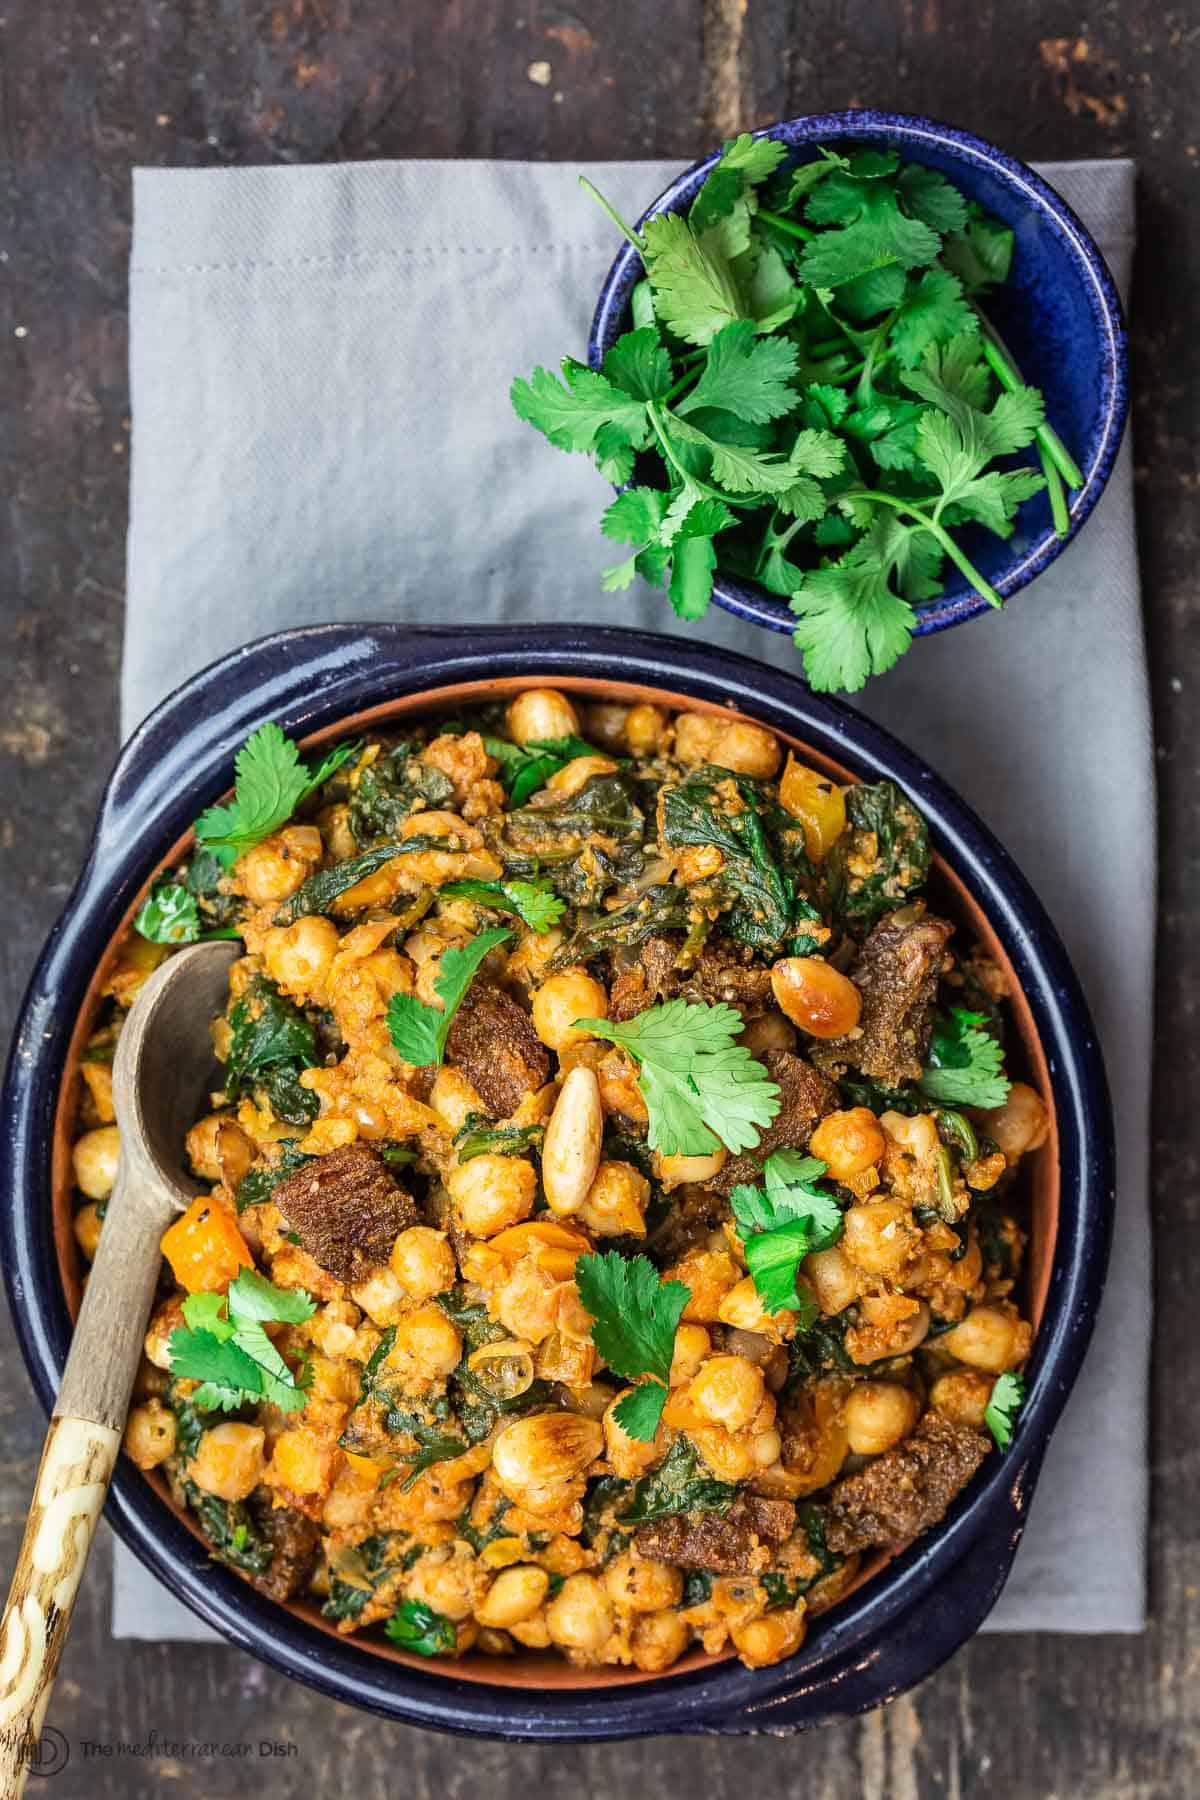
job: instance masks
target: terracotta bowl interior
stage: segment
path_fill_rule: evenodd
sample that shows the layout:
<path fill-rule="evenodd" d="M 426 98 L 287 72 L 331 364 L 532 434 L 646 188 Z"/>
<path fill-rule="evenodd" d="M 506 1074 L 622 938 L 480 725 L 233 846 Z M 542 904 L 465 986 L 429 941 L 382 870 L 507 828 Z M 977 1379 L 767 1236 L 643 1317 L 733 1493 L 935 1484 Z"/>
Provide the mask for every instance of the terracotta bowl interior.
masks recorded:
<path fill-rule="evenodd" d="M 953 914 L 1008 974 L 1013 1021 L 1022 1047 L 1028 1076 L 1049 1104 L 1051 1124 L 1048 1144 L 1030 1160 L 1030 1251 L 1026 1273 L 1026 1304 L 1035 1329 L 1039 1325 L 1048 1292 L 1058 1216 L 1059 1190 L 1058 1131 L 1047 1064 L 1030 1009 L 996 933 L 955 872 L 939 857 L 935 859 L 936 875 L 950 899 Z M 80 1056 L 99 1010 L 102 990 L 123 939 L 150 885 L 149 880 L 128 910 L 94 971 L 72 1037 L 57 1102 L 52 1169 L 54 1239 L 63 1289 L 72 1318 L 77 1314 L 81 1291 L 81 1260 L 72 1229 L 73 1195 L 70 1149 L 80 1094 Z M 530 1653 L 506 1658 L 467 1656 L 453 1666 L 455 1678 L 497 1687 L 591 1689 L 643 1683 L 664 1677 L 626 1669 L 586 1672 L 546 1654 Z M 536 682 L 514 677 L 446 686 L 353 714 L 304 740 L 306 747 L 469 705 L 504 698 Z M 673 710 L 702 711 L 727 717 L 746 716 L 684 694 L 623 682 L 555 676 L 554 685 L 585 700 L 649 701 Z M 774 726 L 775 734 L 813 765 L 844 783 L 856 779 L 848 770 Z M 428 1671 L 429 1662 L 361 1633 L 354 1642 L 383 1659 Z M 190 1514 L 173 1503 L 165 1480 L 155 1472 L 144 1476 L 162 1502 L 203 1543 Z M 673 1666 L 667 1677 L 689 1673 L 729 1659 L 694 1651 Z M 311 1603 L 290 1603 L 287 1610 L 332 1637 L 339 1635 Z M 154 875 L 176 864 L 192 845 L 190 831 L 170 847 Z M 862 1586 L 892 1558 L 889 1551 L 865 1561 L 852 1587 Z"/>

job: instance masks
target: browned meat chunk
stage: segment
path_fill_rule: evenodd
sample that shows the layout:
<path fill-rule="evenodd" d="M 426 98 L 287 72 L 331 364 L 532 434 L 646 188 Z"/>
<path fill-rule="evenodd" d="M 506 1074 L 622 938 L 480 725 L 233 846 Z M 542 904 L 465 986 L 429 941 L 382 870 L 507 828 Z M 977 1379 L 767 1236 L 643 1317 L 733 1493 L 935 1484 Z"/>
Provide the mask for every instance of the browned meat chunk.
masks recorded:
<path fill-rule="evenodd" d="M 271 1195 L 288 1227 L 298 1235 L 302 1246 L 325 1269 L 347 1284 L 362 1279 L 370 1266 L 386 1263 L 397 1234 L 420 1220 L 415 1202 L 398 1184 L 375 1153 L 362 1144 L 353 1144 L 318 1158 L 282 1180 Z"/>
<path fill-rule="evenodd" d="M 750 1574 L 770 1566 L 776 1547 L 786 1541 L 795 1529 L 795 1508 L 793 1502 L 769 1500 L 752 1495 L 741 1495 L 726 1514 L 675 1514 L 638 1528 L 634 1538 L 641 1555 L 685 1567 L 705 1569 L 724 1574 Z"/>
<path fill-rule="evenodd" d="M 954 1424 L 936 1410 L 925 1414 L 910 1437 L 878 1457 L 859 1473 L 845 1478 L 833 1487 L 829 1508 L 826 1536 L 829 1549 L 840 1554 L 906 1542 L 941 1520 L 952 1500 L 973 1476 L 987 1453 L 988 1441 L 980 1432 Z"/>
<path fill-rule="evenodd" d="M 660 1000 L 670 997 L 675 993 L 674 964 L 682 941 L 663 936 L 653 936 L 640 945 L 638 961 L 618 973 L 610 990 L 609 1018 L 617 1022 L 626 1021 Z"/>
<path fill-rule="evenodd" d="M 753 964 L 753 951 L 727 940 L 720 940 L 706 945 L 699 955 L 694 969 L 681 980 L 677 992 L 688 1001 L 711 1004 L 725 1002 L 741 1010 L 749 1017 L 758 1016 L 772 1004 L 770 968 Z"/>
<path fill-rule="evenodd" d="M 839 1107 L 839 1096 L 832 1082 L 802 1058 L 788 1051 L 776 1050 L 767 1052 L 765 1060 L 769 1074 L 780 1090 L 780 1110 L 772 1124 L 763 1132 L 754 1154 L 730 1158 L 709 1185 L 726 1195 L 738 1184 L 756 1182 L 761 1179 L 763 1162 L 774 1151 L 785 1148 L 807 1149 L 813 1131 L 821 1119 Z"/>
<path fill-rule="evenodd" d="M 893 1087 L 920 1077 L 931 1030 L 933 1005 L 946 942 L 954 928 L 948 921 L 928 916 L 897 923 L 897 914 L 881 919 L 868 936 L 850 973 L 862 996 L 862 1012 L 856 1034 L 828 1041 L 814 1049 L 813 1055 L 821 1067 L 835 1072 L 850 1064 L 868 1076 Z"/>
<path fill-rule="evenodd" d="M 306 1587 L 315 1563 L 321 1538 L 320 1525 L 290 1508 L 265 1507 L 262 1512 L 261 1525 L 265 1535 L 270 1539 L 274 1552 L 270 1566 L 263 1573 L 252 1578 L 254 1586 L 278 1602 L 286 1602 Z"/>
<path fill-rule="evenodd" d="M 549 1076 L 549 1057 L 525 1011 L 508 995 L 492 984 L 477 982 L 467 991 L 450 1028 L 446 1045 L 448 1059 L 462 1070 L 494 1117 L 509 1118 L 524 1098 L 545 1085 Z"/>

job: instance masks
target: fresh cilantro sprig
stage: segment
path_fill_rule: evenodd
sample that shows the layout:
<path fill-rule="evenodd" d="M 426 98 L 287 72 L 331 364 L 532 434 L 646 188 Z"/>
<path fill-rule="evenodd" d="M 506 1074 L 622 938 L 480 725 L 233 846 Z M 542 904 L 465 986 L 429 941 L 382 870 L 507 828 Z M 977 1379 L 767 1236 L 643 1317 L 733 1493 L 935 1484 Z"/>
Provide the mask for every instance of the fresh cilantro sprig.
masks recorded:
<path fill-rule="evenodd" d="M 769 1313 L 787 1309 L 799 1312 L 807 1323 L 816 1315 L 815 1303 L 797 1288 L 796 1278 L 801 1262 L 810 1252 L 830 1247 L 842 1236 L 843 1216 L 836 1197 L 817 1185 L 826 1172 L 826 1163 L 785 1149 L 766 1158 L 763 1187 L 741 1184 L 731 1190 L 730 1203 L 756 1291 Z"/>
<path fill-rule="evenodd" d="M 433 988 L 444 1003 L 442 1010 L 419 1001 L 414 996 L 398 994 L 392 997 L 387 1010 L 387 1025 L 393 1046 L 406 1061 L 417 1066 L 440 1065 L 453 1018 L 481 963 L 492 949 L 511 938 L 512 932 L 502 928 L 494 928 L 479 934 L 465 949 L 449 948 L 443 954 Z"/>
<path fill-rule="evenodd" d="M 527 881 L 519 880 L 492 882 L 465 880 L 444 885 L 439 891 L 442 897 L 466 898 L 486 907 L 515 914 L 538 935 L 549 931 L 564 914 L 566 907 L 547 881 Z"/>
<path fill-rule="evenodd" d="M 499 762 L 501 780 L 512 808 L 520 807 L 558 771 L 577 758 L 601 754 L 596 748 L 577 736 L 571 735 L 558 739 L 533 741 L 521 747 L 503 738 L 484 736 L 485 750 Z"/>
<path fill-rule="evenodd" d="M 201 1411 L 232 1411 L 256 1401 L 269 1401 L 285 1412 L 297 1411 L 305 1405 L 304 1381 L 293 1373 L 264 1330 L 267 1323 L 302 1323 L 316 1311 L 316 1302 L 303 1290 L 281 1289 L 253 1270 L 243 1267 L 224 1295 L 208 1292 L 189 1295 L 182 1308 L 186 1326 L 173 1330 L 167 1343 L 171 1375 L 201 1382 L 191 1401 Z"/>
<path fill-rule="evenodd" d="M 311 767 L 301 760 L 298 749 L 275 722 L 267 722 L 253 733 L 235 757 L 236 785 L 232 802 L 210 807 L 197 819 L 194 829 L 198 843 L 230 862 L 284 825 L 296 809 L 356 753 L 357 745 L 345 742 L 326 753 Z"/>
<path fill-rule="evenodd" d="M 925 1096 L 947 1107 L 969 1106 L 989 1110 L 1003 1105 L 1011 1090 L 1011 1084 L 1003 1072 L 1003 1048 L 997 1039 L 982 1027 L 986 1024 L 985 1015 L 954 1007 L 949 1014 L 935 1017 L 928 1054 L 919 1085 Z"/>
<path fill-rule="evenodd" d="M 795 642 L 814 688 L 856 691 L 908 649 L 918 604 L 941 593 L 948 570 L 957 569 L 990 605 L 1002 604 L 960 537 L 965 524 L 1008 537 L 1018 508 L 1045 486 L 1059 534 L 1070 529 L 1065 489 L 1082 485 L 1082 474 L 981 307 L 981 297 L 1009 277 L 1014 237 L 932 168 L 902 162 L 893 148 L 822 151 L 796 165 L 781 142 L 745 134 L 728 142 L 687 213 L 658 214 L 633 231 L 587 181 L 583 182 L 640 255 L 646 275 L 631 295 L 632 328 L 612 343 L 599 371 L 567 358 L 560 378 L 544 368 L 512 386 L 514 409 L 562 450 L 588 454 L 620 492 L 603 515 L 602 531 L 628 553 L 601 576 L 604 591 L 624 589 L 638 577 L 665 588 L 677 617 L 702 618 L 718 572 L 755 581 L 792 604 Z M 1040 467 L 1012 461 L 1035 443 Z"/>
<path fill-rule="evenodd" d="M 994 1384 L 984 1415 L 984 1421 L 996 1444 L 1002 1450 L 1009 1447 L 1016 1420 L 1026 1396 L 1026 1384 L 1022 1376 L 1012 1371 L 1000 1374 Z"/>
<path fill-rule="evenodd" d="M 587 1017 L 574 1023 L 628 1050 L 640 1067 L 636 1080 L 648 1108 L 648 1145 L 666 1155 L 707 1155 L 722 1145 L 734 1154 L 753 1148 L 780 1108 L 779 1092 L 764 1068 L 737 1039 L 745 1027 L 740 1014 L 725 1004 L 690 1003 L 677 999 L 646 1009 L 625 1023 Z"/>
<path fill-rule="evenodd" d="M 592 1339 L 604 1360 L 615 1373 L 641 1384 L 619 1402 L 613 1416 L 631 1437 L 648 1442 L 654 1438 L 666 1399 L 677 1326 L 691 1295 L 687 1285 L 677 1281 L 662 1282 L 653 1263 L 642 1254 L 626 1259 L 614 1250 L 580 1257 L 574 1273 L 583 1307 L 593 1316 Z"/>
<path fill-rule="evenodd" d="M 205 941 L 240 938 L 241 932 L 231 927 L 203 929 L 196 898 L 185 885 L 168 881 L 159 884 L 151 892 L 134 919 L 134 929 L 150 942 L 175 946 Z"/>

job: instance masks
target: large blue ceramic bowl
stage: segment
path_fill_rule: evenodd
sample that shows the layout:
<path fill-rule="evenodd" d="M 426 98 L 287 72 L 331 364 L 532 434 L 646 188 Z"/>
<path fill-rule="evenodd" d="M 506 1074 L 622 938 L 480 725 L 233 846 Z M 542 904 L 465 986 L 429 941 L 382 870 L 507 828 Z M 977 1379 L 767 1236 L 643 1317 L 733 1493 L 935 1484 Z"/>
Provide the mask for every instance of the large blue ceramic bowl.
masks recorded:
<path fill-rule="evenodd" d="M 944 881 L 1018 983 L 1018 1025 L 1054 1115 L 1056 1152 L 1041 1152 L 1041 1199 L 1035 1189 L 1031 1309 L 1039 1317 L 1027 1398 L 1009 1451 L 992 1456 L 935 1531 L 897 1556 L 815 1625 L 799 1654 L 762 1672 L 698 1656 L 663 1678 L 619 1672 L 577 1682 L 567 1666 L 480 1660 L 453 1673 L 330 1632 L 313 1612 L 274 1604 L 209 1556 L 162 1490 L 121 1459 L 107 1509 L 116 1531 L 177 1596 L 235 1644 L 339 1699 L 415 1724 L 479 1735 L 554 1742 L 690 1731 L 787 1731 L 858 1713 L 922 1679 L 974 1631 L 995 1600 L 1011 1564 L 1048 1437 L 1075 1378 L 1093 1325 L 1108 1253 L 1113 1176 L 1108 1104 L 1100 1053 L 1077 983 L 1049 919 L 1004 850 L 928 766 L 875 726 L 775 669 L 676 639 L 586 627 L 430 630 L 366 625 L 316 627 L 269 637 L 213 664 L 174 693 L 129 740 L 110 779 L 85 870 L 37 965 L 21 1015 L 0 1101 L 0 1253 L 21 1347 L 41 1402 L 50 1408 L 71 1336 L 68 1294 L 79 1286 L 69 1219 L 71 1075 L 98 969 L 143 888 L 200 810 L 231 784 L 234 753 L 252 730 L 271 718 L 300 738 L 510 691 L 515 684 L 553 681 L 582 694 L 660 695 L 673 704 L 737 708 L 854 778 L 890 778 L 907 788 L 928 818 Z"/>
<path fill-rule="evenodd" d="M 1045 394 L 1047 414 L 1084 473 L 1083 485 L 1070 496 L 1068 536 L 1057 536 L 1044 492 L 1019 507 L 1013 535 L 1006 541 L 975 526 L 961 537 L 977 567 L 1004 599 L 1014 595 L 1054 560 L 1089 517 L 1109 477 L 1120 445 L 1128 410 L 1127 336 L 1114 280 L 1094 239 L 1062 197 L 1029 167 L 965 130 L 918 117 L 864 109 L 782 121 L 753 134 L 785 142 L 801 161 L 813 158 L 818 144 L 833 149 L 856 143 L 893 145 L 904 158 L 935 169 L 1014 231 L 1016 244 L 1011 278 L 987 298 L 988 315 L 1008 344 L 1025 378 Z M 593 317 L 588 358 L 596 369 L 615 338 L 630 327 L 629 305 L 632 289 L 643 273 L 640 256 L 626 244 L 608 271 Z M 720 606 L 747 621 L 776 631 L 791 632 L 795 622 L 786 601 L 756 584 L 718 573 L 713 597 Z M 916 605 L 916 636 L 938 631 L 987 611 L 987 602 L 953 570 L 941 596 Z M 646 209 L 642 217 L 687 209 L 720 153 L 715 151 L 683 172 Z"/>

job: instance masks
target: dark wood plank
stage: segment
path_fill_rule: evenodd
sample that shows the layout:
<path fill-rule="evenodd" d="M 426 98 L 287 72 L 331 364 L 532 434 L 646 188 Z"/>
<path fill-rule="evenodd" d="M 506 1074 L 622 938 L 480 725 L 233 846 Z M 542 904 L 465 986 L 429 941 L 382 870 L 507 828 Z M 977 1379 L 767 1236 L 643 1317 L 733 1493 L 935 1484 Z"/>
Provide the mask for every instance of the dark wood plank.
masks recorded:
<path fill-rule="evenodd" d="M 103 1553 L 86 1588 L 52 1715 L 73 1744 L 72 1764 L 52 1785 L 56 1800 L 112 1800 L 170 1791 L 183 1800 L 291 1793 L 395 1792 L 399 1757 L 408 1792 L 544 1793 L 755 1790 L 769 1800 L 802 1790 L 816 1800 L 980 1793 L 1013 1798 L 1085 1793 L 1097 1800 L 1183 1794 L 1194 1785 L 1200 1714 L 1194 1671 L 1200 1568 L 1195 1508 L 1200 1452 L 1178 1421 L 1191 1410 L 1194 1291 L 1200 1272 L 1200 1209 L 1189 1129 L 1200 1068 L 1193 1028 L 1200 992 L 1187 938 L 1198 880 L 1193 686 L 1200 677 L 1193 573 L 1197 559 L 1196 404 L 1200 318 L 1195 115 L 1200 35 L 1188 9 L 1102 1 L 1087 18 L 1061 0 L 808 0 L 577 0 L 572 7 L 498 0 L 243 0 L 58 0 L 9 0 L 0 30 L 3 165 L 0 169 L 0 493 L 0 651 L 7 684 L 0 730 L 0 828 L 6 927 L 0 946 L 0 1007 L 8 1020 L 37 947 L 79 864 L 104 768 L 114 752 L 127 450 L 124 293 L 131 165 L 275 162 L 383 156 L 678 157 L 683 162 L 738 125 L 858 102 L 951 116 L 1029 157 L 1137 155 L 1141 166 L 1141 245 L 1135 301 L 1136 439 L 1148 626 L 1157 708 L 1164 833 L 1155 1199 L 1160 1235 L 1154 1438 L 1153 1623 L 1142 1639 L 986 1638 L 889 1711 L 800 1743 L 679 1741 L 560 1751 L 464 1744 L 387 1727 L 287 1683 L 233 1650 L 111 1644 Z M 42 1430 L 14 1352 L 0 1360 L 0 1556 L 11 1566 Z M 247 1742 L 248 1757 L 84 1758 L 83 1742 L 145 1741 Z M 295 1760 L 258 1755 L 259 1738 L 294 1742 Z"/>

